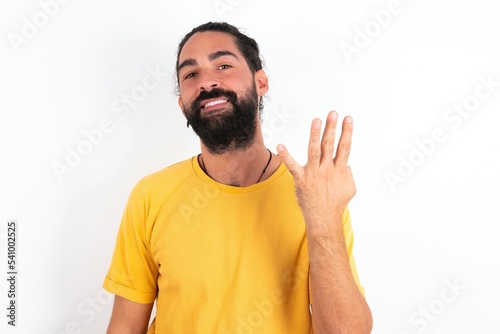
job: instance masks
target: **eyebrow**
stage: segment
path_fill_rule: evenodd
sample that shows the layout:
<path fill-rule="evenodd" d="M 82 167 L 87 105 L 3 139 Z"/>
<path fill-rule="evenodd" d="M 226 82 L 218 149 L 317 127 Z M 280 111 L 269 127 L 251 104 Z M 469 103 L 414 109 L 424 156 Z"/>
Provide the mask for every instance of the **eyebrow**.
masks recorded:
<path fill-rule="evenodd" d="M 237 59 L 239 59 L 233 52 L 225 50 L 221 51 L 218 51 L 213 53 L 208 56 L 208 59 L 211 61 L 215 60 L 223 56 L 231 56 Z M 184 60 L 178 67 L 177 71 L 179 71 L 183 68 L 187 66 L 193 66 L 197 65 L 197 61 L 193 58 L 189 58 L 189 59 Z"/>
<path fill-rule="evenodd" d="M 227 56 L 228 55 L 233 57 L 237 59 L 239 58 L 233 53 L 229 51 L 217 51 L 217 52 L 210 54 L 208 58 L 209 58 L 210 61 L 212 61 L 223 56 Z"/>

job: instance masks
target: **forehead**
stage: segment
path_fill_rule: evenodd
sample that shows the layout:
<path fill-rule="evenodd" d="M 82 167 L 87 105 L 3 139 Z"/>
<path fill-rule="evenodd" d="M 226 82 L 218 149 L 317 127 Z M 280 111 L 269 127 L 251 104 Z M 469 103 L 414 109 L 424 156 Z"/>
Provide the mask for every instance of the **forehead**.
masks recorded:
<path fill-rule="evenodd" d="M 184 46 L 179 56 L 179 63 L 187 59 L 196 59 L 201 57 L 205 57 L 218 51 L 224 50 L 232 52 L 240 58 L 241 54 L 236 44 L 233 36 L 227 33 L 221 32 L 214 32 L 210 31 L 208 32 L 199 32 L 190 37 Z"/>

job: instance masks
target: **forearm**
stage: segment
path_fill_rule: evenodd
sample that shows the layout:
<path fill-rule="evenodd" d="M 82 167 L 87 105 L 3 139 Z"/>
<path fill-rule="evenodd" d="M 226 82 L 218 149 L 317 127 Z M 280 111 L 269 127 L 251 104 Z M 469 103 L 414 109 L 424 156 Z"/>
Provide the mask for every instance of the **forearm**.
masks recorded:
<path fill-rule="evenodd" d="M 106 334 L 146 334 L 147 330 L 147 328 L 142 328 L 138 329 L 136 328 L 132 328 L 129 326 L 124 325 L 115 323 L 111 323 L 108 328 Z"/>
<path fill-rule="evenodd" d="M 330 220 L 323 223 L 308 224 L 307 236 L 310 265 L 310 274 L 313 304 L 312 311 L 313 327 L 316 333 L 371 333 L 372 319 L 370 310 L 353 277 L 350 265 L 342 226 L 341 215 L 336 215 L 335 221 Z"/>
<path fill-rule="evenodd" d="M 112 313 L 109 325 L 106 334 L 147 334 L 149 320 L 153 306 L 153 303 L 147 304 L 136 303 L 119 296 L 115 296 L 115 299 Z"/>
<path fill-rule="evenodd" d="M 321 135 L 321 120 L 315 118 L 312 123 L 308 149 L 308 157 L 306 165 L 301 168 L 282 144 L 277 147 L 279 153 L 294 179 L 294 184 L 298 202 L 305 220 L 310 264 L 310 275 L 312 294 L 312 318 L 314 333 L 343 334 L 366 334 L 371 332 L 372 322 L 370 310 L 356 284 L 350 267 L 342 221 L 343 210 L 356 193 L 356 189 L 351 170 L 347 163 L 352 141 L 353 121 L 351 117 L 344 118 L 340 139 L 335 152 L 335 131 L 337 124 L 338 114 L 332 110 L 328 115 L 323 135 Z"/>

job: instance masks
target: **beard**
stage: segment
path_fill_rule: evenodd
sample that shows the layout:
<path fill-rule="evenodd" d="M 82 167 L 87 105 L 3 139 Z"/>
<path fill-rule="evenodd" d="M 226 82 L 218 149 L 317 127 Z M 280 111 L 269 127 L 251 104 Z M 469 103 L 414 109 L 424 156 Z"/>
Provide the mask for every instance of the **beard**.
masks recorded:
<path fill-rule="evenodd" d="M 183 104 L 186 119 L 202 142 L 212 154 L 221 154 L 233 150 L 242 150 L 251 146 L 255 139 L 257 125 L 258 103 L 258 97 L 255 82 L 244 94 L 239 100 L 235 92 L 218 88 L 215 88 L 209 91 L 202 91 L 196 99 L 189 105 Z M 217 110 L 213 110 L 204 115 L 201 110 L 200 104 L 203 100 L 216 98 L 225 97 L 228 102 L 227 110 L 213 115 L 209 115 Z"/>

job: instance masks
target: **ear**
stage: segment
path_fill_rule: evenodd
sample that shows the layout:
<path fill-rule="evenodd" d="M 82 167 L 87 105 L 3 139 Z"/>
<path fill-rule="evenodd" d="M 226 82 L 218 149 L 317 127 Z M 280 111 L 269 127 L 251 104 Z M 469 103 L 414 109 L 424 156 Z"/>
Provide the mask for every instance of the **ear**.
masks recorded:
<path fill-rule="evenodd" d="M 184 108 L 181 97 L 179 95 L 178 99 L 178 103 L 181 110 L 184 115 Z"/>
<path fill-rule="evenodd" d="M 267 93 L 269 88 L 268 84 L 268 80 L 267 76 L 263 70 L 261 69 L 262 70 L 258 70 L 255 74 L 255 83 L 257 88 L 257 92 L 259 96 L 263 96 Z"/>

